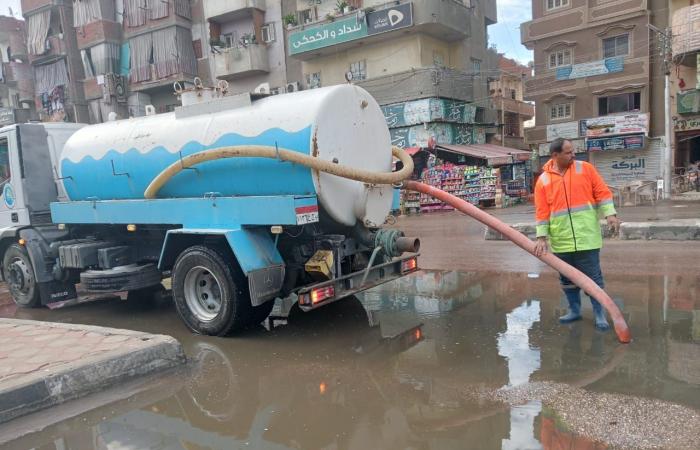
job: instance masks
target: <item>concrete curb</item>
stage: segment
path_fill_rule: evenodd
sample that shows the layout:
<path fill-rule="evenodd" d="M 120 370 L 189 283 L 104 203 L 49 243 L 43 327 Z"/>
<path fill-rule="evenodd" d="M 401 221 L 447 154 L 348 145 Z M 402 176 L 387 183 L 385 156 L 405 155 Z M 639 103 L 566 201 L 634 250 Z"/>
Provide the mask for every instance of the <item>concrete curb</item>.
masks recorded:
<path fill-rule="evenodd" d="M 700 240 L 700 219 L 673 219 L 675 220 L 651 222 L 623 222 L 620 229 L 619 240 L 658 240 L 681 241 L 691 241 Z M 520 223 L 511 225 L 511 227 L 524 234 L 531 239 L 535 239 L 536 235 L 535 222 L 530 223 Z M 503 235 L 488 228 L 485 228 L 484 240 L 507 240 Z M 612 234 L 605 221 L 600 221 L 601 231 L 604 238 L 613 238 Z"/>
<path fill-rule="evenodd" d="M 116 344 L 113 349 L 61 364 L 48 371 L 42 370 L 13 377 L 0 383 L 0 423 L 55 405 L 93 393 L 140 376 L 176 367 L 184 363 L 186 359 L 182 348 L 178 341 L 169 336 L 149 334 L 126 330 L 88 326 L 8 319 L 0 319 L 0 324 L 7 324 L 33 326 L 37 328 L 59 328 L 68 330 L 97 333 L 106 336 L 126 336 L 136 341 L 140 341 L 137 348 L 124 348 Z"/>

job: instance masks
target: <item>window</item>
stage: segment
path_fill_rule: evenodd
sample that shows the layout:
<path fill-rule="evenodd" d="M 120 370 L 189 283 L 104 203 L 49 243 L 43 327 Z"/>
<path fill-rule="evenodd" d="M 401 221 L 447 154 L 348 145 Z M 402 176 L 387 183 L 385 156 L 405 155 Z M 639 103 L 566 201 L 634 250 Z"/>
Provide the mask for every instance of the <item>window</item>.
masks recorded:
<path fill-rule="evenodd" d="M 568 119 L 572 117 L 572 110 L 573 108 L 572 103 L 560 103 L 562 104 L 557 104 L 550 106 L 550 119 L 555 120 Z"/>
<path fill-rule="evenodd" d="M 276 35 L 275 30 L 274 23 L 269 23 L 264 25 L 261 29 L 262 39 L 264 43 L 270 43 L 275 41 L 276 39 Z"/>
<path fill-rule="evenodd" d="M 602 97 L 598 99 L 598 110 L 599 116 L 603 116 L 617 113 L 639 111 L 641 102 L 641 95 L 639 91 L 634 93 L 630 93 L 614 95 L 606 97 Z"/>
<path fill-rule="evenodd" d="M 364 80 L 367 78 L 366 65 L 366 60 L 362 60 L 357 62 L 350 64 L 350 71 L 352 74 L 352 81 L 359 80 Z"/>
<path fill-rule="evenodd" d="M 300 25 L 301 24 L 307 24 L 312 22 L 315 20 L 315 16 L 313 10 L 311 9 L 308 9 L 304 10 L 298 11 L 298 16 Z"/>
<path fill-rule="evenodd" d="M 475 77 L 477 77 L 481 76 L 481 60 L 476 59 L 472 59 L 472 70 Z"/>
<path fill-rule="evenodd" d="M 569 5 L 569 0 L 546 0 L 547 9 L 548 11 L 557 9 L 565 7 Z"/>
<path fill-rule="evenodd" d="M 227 48 L 235 47 L 238 40 L 236 31 L 231 33 L 223 34 L 222 36 L 222 40 L 225 45 L 226 49 Z"/>
<path fill-rule="evenodd" d="M 603 50 L 604 58 L 610 58 L 622 56 L 625 56 L 629 54 L 629 34 L 625 34 L 619 36 L 603 39 Z"/>
<path fill-rule="evenodd" d="M 563 66 L 568 66 L 572 64 L 572 53 L 570 49 L 567 49 L 558 51 L 549 54 L 549 68 L 555 68 Z"/>
<path fill-rule="evenodd" d="M 0 187 L 10 180 L 10 171 L 9 150 L 7 138 L 0 141 Z M 0 193 L 1 196 L 1 190 Z"/>
<path fill-rule="evenodd" d="M 307 74 L 306 77 L 306 84 L 308 89 L 313 89 L 322 87 L 321 86 L 321 75 L 320 71 L 315 73 Z"/>

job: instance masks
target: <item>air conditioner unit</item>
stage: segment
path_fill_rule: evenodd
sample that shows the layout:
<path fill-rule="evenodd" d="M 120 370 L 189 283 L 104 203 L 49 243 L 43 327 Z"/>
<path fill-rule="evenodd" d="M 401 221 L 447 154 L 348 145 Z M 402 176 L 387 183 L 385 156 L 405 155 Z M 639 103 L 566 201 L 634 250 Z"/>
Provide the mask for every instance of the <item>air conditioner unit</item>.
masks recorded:
<path fill-rule="evenodd" d="M 296 92 L 301 90 L 301 86 L 299 82 L 291 82 L 286 84 L 286 91 L 287 93 Z"/>
<path fill-rule="evenodd" d="M 259 85 L 254 89 L 254 93 L 259 94 L 270 94 L 271 88 L 269 83 L 263 83 Z"/>
<path fill-rule="evenodd" d="M 122 103 L 127 103 L 127 81 L 125 76 L 115 74 L 114 77 L 113 89 L 117 102 Z"/>

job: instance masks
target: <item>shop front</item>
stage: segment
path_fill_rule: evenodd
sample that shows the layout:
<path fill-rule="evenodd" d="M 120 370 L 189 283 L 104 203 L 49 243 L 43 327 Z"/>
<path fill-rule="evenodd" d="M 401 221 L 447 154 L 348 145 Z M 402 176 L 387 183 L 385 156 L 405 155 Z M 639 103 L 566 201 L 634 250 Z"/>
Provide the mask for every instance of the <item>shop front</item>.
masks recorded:
<path fill-rule="evenodd" d="M 686 172 L 690 164 L 700 161 L 700 116 L 687 118 L 678 118 L 674 120 L 675 142 L 675 152 L 674 165 L 677 172 Z"/>
<path fill-rule="evenodd" d="M 483 206 L 507 207 L 525 201 L 528 195 L 531 177 L 530 163 L 530 152 L 488 144 L 478 145 L 438 145 L 430 151 L 427 167 L 422 171 L 420 181 L 446 191 L 473 204 Z M 452 208 L 431 197 L 411 192 L 404 192 L 403 201 L 403 209 L 412 212 L 425 212 L 451 210 Z"/>

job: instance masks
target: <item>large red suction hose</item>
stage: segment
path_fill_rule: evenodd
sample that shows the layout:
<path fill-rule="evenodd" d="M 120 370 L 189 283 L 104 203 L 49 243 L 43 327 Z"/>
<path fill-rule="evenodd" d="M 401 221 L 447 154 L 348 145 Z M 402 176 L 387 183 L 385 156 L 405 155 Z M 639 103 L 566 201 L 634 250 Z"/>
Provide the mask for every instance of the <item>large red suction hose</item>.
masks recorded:
<path fill-rule="evenodd" d="M 534 256 L 535 244 L 524 235 L 501 221 L 464 200 L 434 187 L 414 181 L 407 181 L 403 183 L 404 188 L 429 195 L 451 206 L 475 219 L 505 236 L 514 243 Z M 619 309 L 606 292 L 582 272 L 566 263 L 553 254 L 549 252 L 538 258 L 565 276 L 580 288 L 600 302 L 610 315 L 618 338 L 621 343 L 629 343 L 631 339 L 631 333 Z"/>

